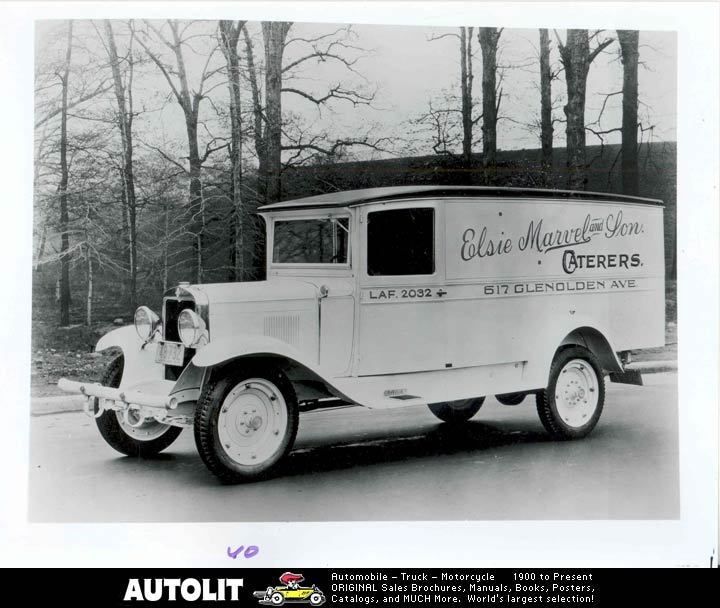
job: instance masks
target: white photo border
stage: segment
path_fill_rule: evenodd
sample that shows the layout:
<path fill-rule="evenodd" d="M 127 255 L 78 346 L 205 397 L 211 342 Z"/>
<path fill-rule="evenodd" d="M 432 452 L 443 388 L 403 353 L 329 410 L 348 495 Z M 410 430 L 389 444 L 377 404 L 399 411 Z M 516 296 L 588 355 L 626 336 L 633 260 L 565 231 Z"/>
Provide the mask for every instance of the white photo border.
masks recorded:
<path fill-rule="evenodd" d="M 4 422 L 8 427 L 0 444 L 0 461 L 5 464 L 4 500 L 0 501 L 1 566 L 62 567 L 138 566 L 145 567 L 232 567 L 224 551 L 229 544 L 255 544 L 262 548 L 252 567 L 285 567 L 291 563 L 309 567 L 480 567 L 707 566 L 718 554 L 718 323 L 719 141 L 719 4 L 655 2 L 632 3 L 454 2 L 196 2 L 21 2 L 0 4 L 0 72 L 8 89 L 0 101 L 4 121 L 2 143 L 3 194 L 2 253 L 5 302 L 10 304 L 0 324 L 3 348 L 0 383 L 5 393 Z M 515 521 L 121 524 L 36 524 L 27 522 L 32 235 L 34 22 L 38 19 L 160 17 L 205 19 L 236 18 L 314 22 L 450 26 L 468 24 L 494 25 L 518 28 L 570 27 L 677 31 L 678 39 L 678 285 L 680 462 L 681 518 L 676 521 Z"/>

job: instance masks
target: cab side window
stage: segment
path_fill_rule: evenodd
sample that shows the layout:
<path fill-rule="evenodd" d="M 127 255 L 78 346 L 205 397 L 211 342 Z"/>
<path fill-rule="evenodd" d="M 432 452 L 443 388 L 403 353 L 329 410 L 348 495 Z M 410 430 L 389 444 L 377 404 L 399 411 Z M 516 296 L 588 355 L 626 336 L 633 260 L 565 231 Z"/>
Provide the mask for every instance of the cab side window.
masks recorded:
<path fill-rule="evenodd" d="M 434 208 L 416 208 L 414 209 L 398 209 L 369 212 L 367 218 L 367 271 L 369 276 L 428 275 L 435 273 L 434 234 Z"/>

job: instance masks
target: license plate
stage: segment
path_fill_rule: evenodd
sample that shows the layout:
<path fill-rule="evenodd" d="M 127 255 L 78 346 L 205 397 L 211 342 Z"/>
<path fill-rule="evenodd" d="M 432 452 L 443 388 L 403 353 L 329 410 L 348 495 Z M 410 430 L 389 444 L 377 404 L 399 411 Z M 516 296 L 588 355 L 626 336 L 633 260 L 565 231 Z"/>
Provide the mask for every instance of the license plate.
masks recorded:
<path fill-rule="evenodd" d="M 157 363 L 174 366 L 182 366 L 184 361 L 185 348 L 183 344 L 171 342 L 160 342 L 158 345 L 155 359 Z"/>

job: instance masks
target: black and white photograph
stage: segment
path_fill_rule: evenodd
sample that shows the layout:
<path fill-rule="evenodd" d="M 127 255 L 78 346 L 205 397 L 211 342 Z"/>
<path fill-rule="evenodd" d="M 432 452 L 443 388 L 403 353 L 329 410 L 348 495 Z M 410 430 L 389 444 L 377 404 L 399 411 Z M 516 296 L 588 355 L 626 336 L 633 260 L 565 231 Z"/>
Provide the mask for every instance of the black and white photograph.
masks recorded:
<path fill-rule="evenodd" d="M 30 517 L 39 521 L 349 520 L 358 519 L 673 519 L 679 516 L 675 208 L 676 35 L 672 32 L 476 27 L 437 28 L 281 22 L 152 20 L 47 20 L 37 22 L 35 236 L 33 296 L 33 403 L 31 439 Z"/>
<path fill-rule="evenodd" d="M 680 196 L 680 165 L 693 145 L 679 135 L 689 110 L 682 82 L 683 25 L 644 17 L 603 18 L 598 6 L 582 20 L 536 10 L 536 20 L 469 9 L 453 18 L 430 11 L 415 19 L 409 2 L 401 20 L 349 11 L 308 12 L 237 2 L 232 11 L 155 5 L 154 10 L 79 11 L 35 17 L 26 88 L 32 87 L 31 198 L 21 203 L 32 216 L 26 263 L 29 331 L 25 515 L 31 524 L 158 524 L 229 524 L 245 526 L 366 524 L 479 525 L 497 532 L 516 521 L 548 526 L 683 524 L 688 506 L 683 464 L 688 428 L 679 377 L 700 372 L 687 357 L 700 316 L 683 326 L 681 282 L 703 265 L 716 276 L 718 261 L 690 255 L 679 237 L 684 215 L 718 203 Z"/>

